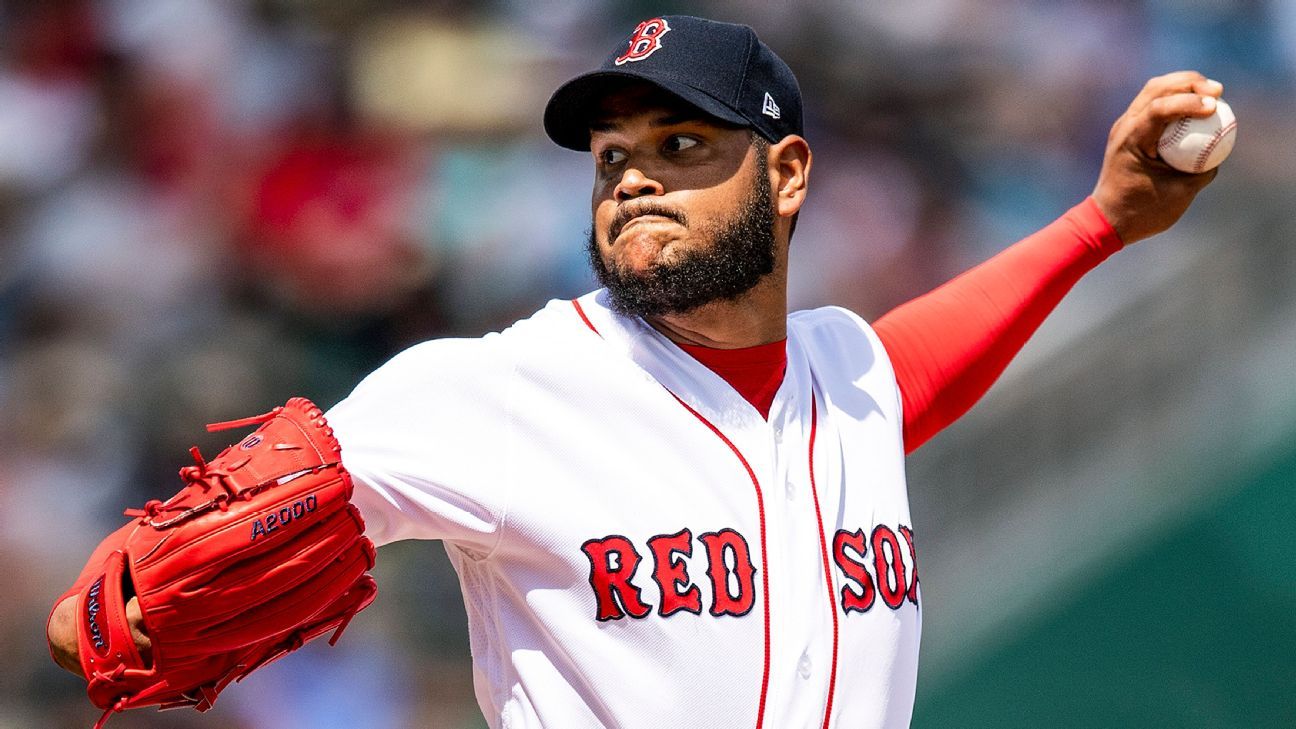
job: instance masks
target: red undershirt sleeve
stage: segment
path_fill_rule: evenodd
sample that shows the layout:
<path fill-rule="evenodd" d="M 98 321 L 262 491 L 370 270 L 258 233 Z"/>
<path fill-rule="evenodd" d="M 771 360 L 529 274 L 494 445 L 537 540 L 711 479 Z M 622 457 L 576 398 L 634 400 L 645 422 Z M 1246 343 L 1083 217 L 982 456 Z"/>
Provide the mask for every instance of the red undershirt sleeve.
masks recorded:
<path fill-rule="evenodd" d="M 873 326 L 892 361 L 903 404 L 905 452 L 910 453 L 970 409 L 984 394 L 1051 311 L 1082 276 L 1124 246 L 1091 197 L 1086 199 L 1053 223 L 929 293 L 904 304 L 881 317 Z"/>

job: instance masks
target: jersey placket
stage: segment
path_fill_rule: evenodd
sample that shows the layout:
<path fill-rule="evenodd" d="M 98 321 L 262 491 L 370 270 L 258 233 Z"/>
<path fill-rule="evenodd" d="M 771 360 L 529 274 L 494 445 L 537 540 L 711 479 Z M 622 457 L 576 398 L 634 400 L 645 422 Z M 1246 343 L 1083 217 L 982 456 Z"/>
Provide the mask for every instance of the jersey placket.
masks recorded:
<path fill-rule="evenodd" d="M 766 428 L 770 453 L 768 478 L 767 523 L 771 580 L 769 600 L 775 628 L 771 634 L 771 683 L 765 726 L 817 726 L 824 722 L 834 669 L 832 611 L 836 611 L 827 593 L 819 515 L 811 483 L 811 432 L 816 400 L 805 381 L 797 378 L 805 393 L 779 393 Z"/>

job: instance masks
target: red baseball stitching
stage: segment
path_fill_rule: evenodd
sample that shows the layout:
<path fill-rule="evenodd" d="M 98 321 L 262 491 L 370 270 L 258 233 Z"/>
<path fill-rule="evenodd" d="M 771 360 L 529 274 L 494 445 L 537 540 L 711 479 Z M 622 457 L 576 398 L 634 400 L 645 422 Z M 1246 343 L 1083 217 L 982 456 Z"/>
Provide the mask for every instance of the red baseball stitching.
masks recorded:
<path fill-rule="evenodd" d="M 1203 148 L 1194 165 L 1194 172 L 1201 172 L 1206 161 L 1220 141 L 1232 131 L 1236 128 L 1236 121 L 1234 120 L 1219 130 Z"/>
<path fill-rule="evenodd" d="M 1183 139 L 1187 133 L 1190 120 L 1186 117 L 1180 119 L 1176 124 L 1173 132 L 1171 136 L 1162 140 L 1158 146 L 1159 152 L 1173 146 Z"/>

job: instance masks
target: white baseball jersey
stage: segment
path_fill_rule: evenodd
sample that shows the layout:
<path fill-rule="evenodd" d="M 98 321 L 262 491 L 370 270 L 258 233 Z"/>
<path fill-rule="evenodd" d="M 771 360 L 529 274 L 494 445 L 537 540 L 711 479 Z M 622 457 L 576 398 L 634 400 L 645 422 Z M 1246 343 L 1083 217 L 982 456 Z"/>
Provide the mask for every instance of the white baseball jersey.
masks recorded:
<path fill-rule="evenodd" d="M 469 621 L 477 699 L 491 727 L 903 727 L 909 724 L 914 696 L 920 633 L 920 594 L 903 467 L 902 421 L 895 377 L 882 345 L 863 320 L 837 307 L 797 313 L 788 318 L 787 373 L 766 420 L 726 382 L 639 319 L 615 314 L 601 290 L 574 301 L 557 301 L 502 332 L 471 340 L 437 340 L 414 346 L 373 373 L 327 415 L 356 484 L 355 499 L 377 544 L 410 538 L 443 539 L 461 580 Z"/>

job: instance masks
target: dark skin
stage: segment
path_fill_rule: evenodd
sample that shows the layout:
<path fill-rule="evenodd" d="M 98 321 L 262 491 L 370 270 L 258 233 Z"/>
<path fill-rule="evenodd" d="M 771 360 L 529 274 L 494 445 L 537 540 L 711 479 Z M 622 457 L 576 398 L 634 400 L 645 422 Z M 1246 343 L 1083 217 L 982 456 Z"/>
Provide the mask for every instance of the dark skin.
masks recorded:
<path fill-rule="evenodd" d="M 591 150 L 596 164 L 592 203 L 594 229 L 603 260 L 640 272 L 656 260 L 669 261 L 679 250 L 711 243 L 696 230 L 732 214 L 749 191 L 751 168 L 757 163 L 749 129 L 715 123 L 668 94 L 646 84 L 634 84 L 605 97 L 591 134 Z M 710 303 L 684 314 L 648 318 L 648 323 L 675 341 L 721 348 L 735 348 L 776 341 L 785 338 L 787 255 L 791 218 L 805 201 L 811 160 L 809 145 L 801 136 L 791 135 L 771 145 L 763 167 L 770 180 L 775 208 L 776 263 L 774 272 L 737 300 Z M 620 208 L 633 208 L 648 197 L 658 204 L 684 210 L 690 224 L 688 229 L 663 216 L 635 217 L 613 241 L 608 239 L 609 229 Z"/>
<path fill-rule="evenodd" d="M 678 251 L 711 243 L 697 228 L 732 214 L 748 193 L 751 166 L 758 163 L 749 130 L 715 122 L 652 86 L 630 84 L 605 97 L 590 136 L 595 168 L 592 207 L 596 239 L 603 259 L 639 272 L 656 260 L 669 261 Z M 1209 117 L 1224 89 L 1195 71 L 1180 71 L 1151 79 L 1111 129 L 1100 175 L 1092 195 L 1102 213 L 1127 245 L 1166 230 L 1180 218 L 1195 197 L 1215 177 L 1217 170 L 1194 175 L 1173 170 L 1156 156 L 1156 146 L 1163 129 L 1179 117 Z M 786 338 L 788 245 L 792 218 L 805 202 L 812 157 L 807 141 L 791 134 L 770 146 L 762 167 L 770 179 L 775 211 L 776 267 L 751 290 L 733 300 L 713 302 L 684 313 L 648 318 L 648 323 L 673 341 L 719 348 L 740 348 L 778 341 Z M 52 613 L 47 633 L 52 652 L 61 667 L 83 676 L 77 656 L 75 596 L 62 601 Z M 634 216 L 614 238 L 608 234 L 619 209 L 630 211 L 646 198 L 686 213 L 688 228 L 661 216 Z M 136 598 L 132 598 L 126 607 L 135 640 L 146 656 L 150 646 Z"/>
<path fill-rule="evenodd" d="M 60 666 L 73 673 L 84 678 L 84 673 L 79 662 L 75 620 L 76 612 L 76 596 L 72 596 L 60 602 L 50 616 L 47 632 L 47 637 L 53 657 Z M 151 650 L 151 643 L 145 631 L 142 613 L 138 603 L 138 598 L 132 597 L 126 605 L 126 613 L 131 629 L 132 636 L 145 661 L 148 660 Z"/>
<path fill-rule="evenodd" d="M 1199 174 L 1189 174 L 1175 170 L 1158 158 L 1156 149 L 1162 131 L 1180 117 L 1208 117 L 1215 111 L 1215 102 L 1223 93 L 1223 86 L 1194 71 L 1181 71 L 1150 79 L 1123 115 L 1116 120 L 1109 134 L 1102 170 L 1092 195 L 1104 215 L 1127 245 L 1165 231 L 1181 217 L 1198 193 L 1215 178 L 1219 168 Z"/>

